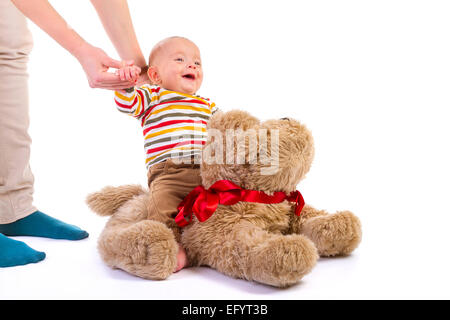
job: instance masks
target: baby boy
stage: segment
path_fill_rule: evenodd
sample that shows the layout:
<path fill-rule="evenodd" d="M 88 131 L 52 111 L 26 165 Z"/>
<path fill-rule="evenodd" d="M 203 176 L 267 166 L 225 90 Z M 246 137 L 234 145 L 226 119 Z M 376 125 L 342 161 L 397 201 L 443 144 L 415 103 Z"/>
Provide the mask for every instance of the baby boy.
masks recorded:
<path fill-rule="evenodd" d="M 199 49 L 192 41 L 181 37 L 170 37 L 159 42 L 152 50 L 149 59 L 148 75 L 152 85 L 147 84 L 124 91 L 115 91 L 115 102 L 120 111 L 131 115 L 139 120 L 143 129 L 150 196 L 148 212 L 148 218 L 162 222 L 172 229 L 178 244 L 180 241 L 180 230 L 174 219 L 178 212 L 177 207 L 182 200 L 197 186 L 201 184 L 198 160 L 207 137 L 206 127 L 209 119 L 216 110 L 215 104 L 204 98 L 198 97 L 196 93 L 202 84 L 203 74 Z M 122 79 L 137 79 L 139 72 L 138 68 L 131 66 L 125 66 L 117 71 Z M 186 265 L 186 254 L 183 248 L 179 246 L 176 272 Z"/>

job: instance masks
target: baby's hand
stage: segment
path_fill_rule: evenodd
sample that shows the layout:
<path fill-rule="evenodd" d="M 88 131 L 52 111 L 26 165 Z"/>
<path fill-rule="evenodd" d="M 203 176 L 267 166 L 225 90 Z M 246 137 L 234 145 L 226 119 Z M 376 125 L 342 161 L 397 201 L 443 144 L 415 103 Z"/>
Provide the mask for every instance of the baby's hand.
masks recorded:
<path fill-rule="evenodd" d="M 128 81 L 136 83 L 139 77 L 141 70 L 139 67 L 132 65 L 125 61 L 122 62 L 122 67 L 116 71 L 116 74 L 119 75 L 120 79 L 123 81 Z"/>

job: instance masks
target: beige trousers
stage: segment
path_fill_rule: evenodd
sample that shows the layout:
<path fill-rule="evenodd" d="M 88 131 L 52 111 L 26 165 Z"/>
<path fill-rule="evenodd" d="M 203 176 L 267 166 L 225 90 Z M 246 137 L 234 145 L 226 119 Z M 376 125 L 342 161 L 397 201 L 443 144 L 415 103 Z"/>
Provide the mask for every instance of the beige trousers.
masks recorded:
<path fill-rule="evenodd" d="M 200 172 L 200 166 L 194 163 L 190 164 L 177 163 L 170 158 L 154 165 L 150 168 L 148 174 L 149 194 L 150 198 L 148 202 L 148 219 L 155 220 L 163 223 L 173 231 L 178 243 L 181 239 L 180 227 L 176 224 L 174 219 L 178 212 L 177 208 L 181 201 L 196 187 L 202 183 Z"/>
<path fill-rule="evenodd" d="M 31 137 L 27 133 L 29 125 L 28 98 L 28 81 L 27 66 L 28 56 L 32 47 L 32 38 L 27 26 L 26 18 L 16 8 L 10 0 L 0 0 L 0 224 L 13 222 L 36 211 L 32 204 L 33 200 L 32 196 L 34 179 L 29 166 Z"/>

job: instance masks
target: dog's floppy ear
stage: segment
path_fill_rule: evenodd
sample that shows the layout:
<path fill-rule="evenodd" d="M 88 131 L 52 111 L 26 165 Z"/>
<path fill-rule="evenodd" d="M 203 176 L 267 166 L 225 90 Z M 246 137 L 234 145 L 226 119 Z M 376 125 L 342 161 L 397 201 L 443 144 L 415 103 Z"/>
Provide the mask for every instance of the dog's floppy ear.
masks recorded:
<path fill-rule="evenodd" d="M 289 118 L 290 119 L 269 120 L 262 123 L 260 128 L 267 130 L 267 147 L 264 149 L 264 143 L 260 143 L 260 151 L 265 150 L 269 156 L 267 161 L 271 165 L 265 165 L 260 162 L 253 168 L 255 177 L 259 171 L 261 174 L 255 181 L 255 186 L 265 186 L 267 192 L 279 190 L 288 192 L 294 190 L 296 186 L 304 177 L 311 167 L 314 155 L 314 143 L 312 135 L 308 128 L 295 119 Z"/>

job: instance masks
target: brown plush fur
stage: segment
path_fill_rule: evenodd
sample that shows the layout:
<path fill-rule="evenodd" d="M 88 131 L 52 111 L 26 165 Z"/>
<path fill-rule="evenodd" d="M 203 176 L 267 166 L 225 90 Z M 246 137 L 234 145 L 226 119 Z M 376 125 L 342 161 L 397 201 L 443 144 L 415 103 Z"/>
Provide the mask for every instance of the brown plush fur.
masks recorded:
<path fill-rule="evenodd" d="M 182 230 L 181 241 L 187 252 L 189 264 L 193 266 L 207 265 L 230 276 L 259 282 L 278 287 L 285 287 L 296 283 L 314 267 L 319 256 L 347 255 L 357 247 L 361 239 L 361 226 L 358 218 L 348 211 L 331 214 L 306 205 L 300 217 L 295 216 L 293 204 L 286 202 L 276 204 L 265 204 L 240 202 L 230 206 L 219 205 L 216 211 L 207 221 L 200 223 L 196 218 Z M 229 129 L 243 129 L 234 136 L 235 142 L 245 142 L 246 148 L 240 149 L 234 146 L 234 156 L 243 151 L 245 164 L 227 164 L 224 146 L 224 164 L 202 162 L 201 171 L 203 185 L 206 189 L 218 180 L 228 179 L 246 189 L 259 190 L 270 194 L 276 191 L 292 192 L 309 171 L 314 155 L 313 138 L 307 128 L 295 120 L 270 120 L 262 123 L 257 119 L 244 111 L 231 111 L 226 113 L 218 112 L 211 118 L 207 128 L 215 128 L 224 134 Z M 138 186 L 109 187 L 88 197 L 88 203 L 93 210 L 101 215 L 112 215 L 99 240 L 99 251 L 106 263 L 112 267 L 123 269 L 138 276 L 151 279 L 163 279 L 169 276 L 176 266 L 177 245 L 172 231 L 161 223 L 151 220 L 146 211 L 147 192 Z M 261 172 L 271 164 L 255 163 L 250 152 L 251 139 L 245 134 L 245 130 L 255 130 L 268 129 L 267 145 L 271 146 L 271 139 L 276 139 L 274 130 L 278 130 L 279 149 L 268 152 L 271 160 L 279 159 L 278 168 L 268 175 Z M 264 143 L 257 138 L 257 158 L 264 149 Z M 212 144 L 213 139 L 209 139 L 204 149 L 204 154 Z"/>
<path fill-rule="evenodd" d="M 87 196 L 87 203 L 92 210 L 103 216 L 112 215 L 99 238 L 98 245 L 99 252 L 106 264 L 113 268 L 119 268 L 137 276 L 148 279 L 159 280 L 167 278 L 176 269 L 176 256 L 178 248 L 173 232 L 165 225 L 148 217 L 148 194 L 140 186 L 132 185 L 117 187 L 106 187 L 100 191 Z"/>

